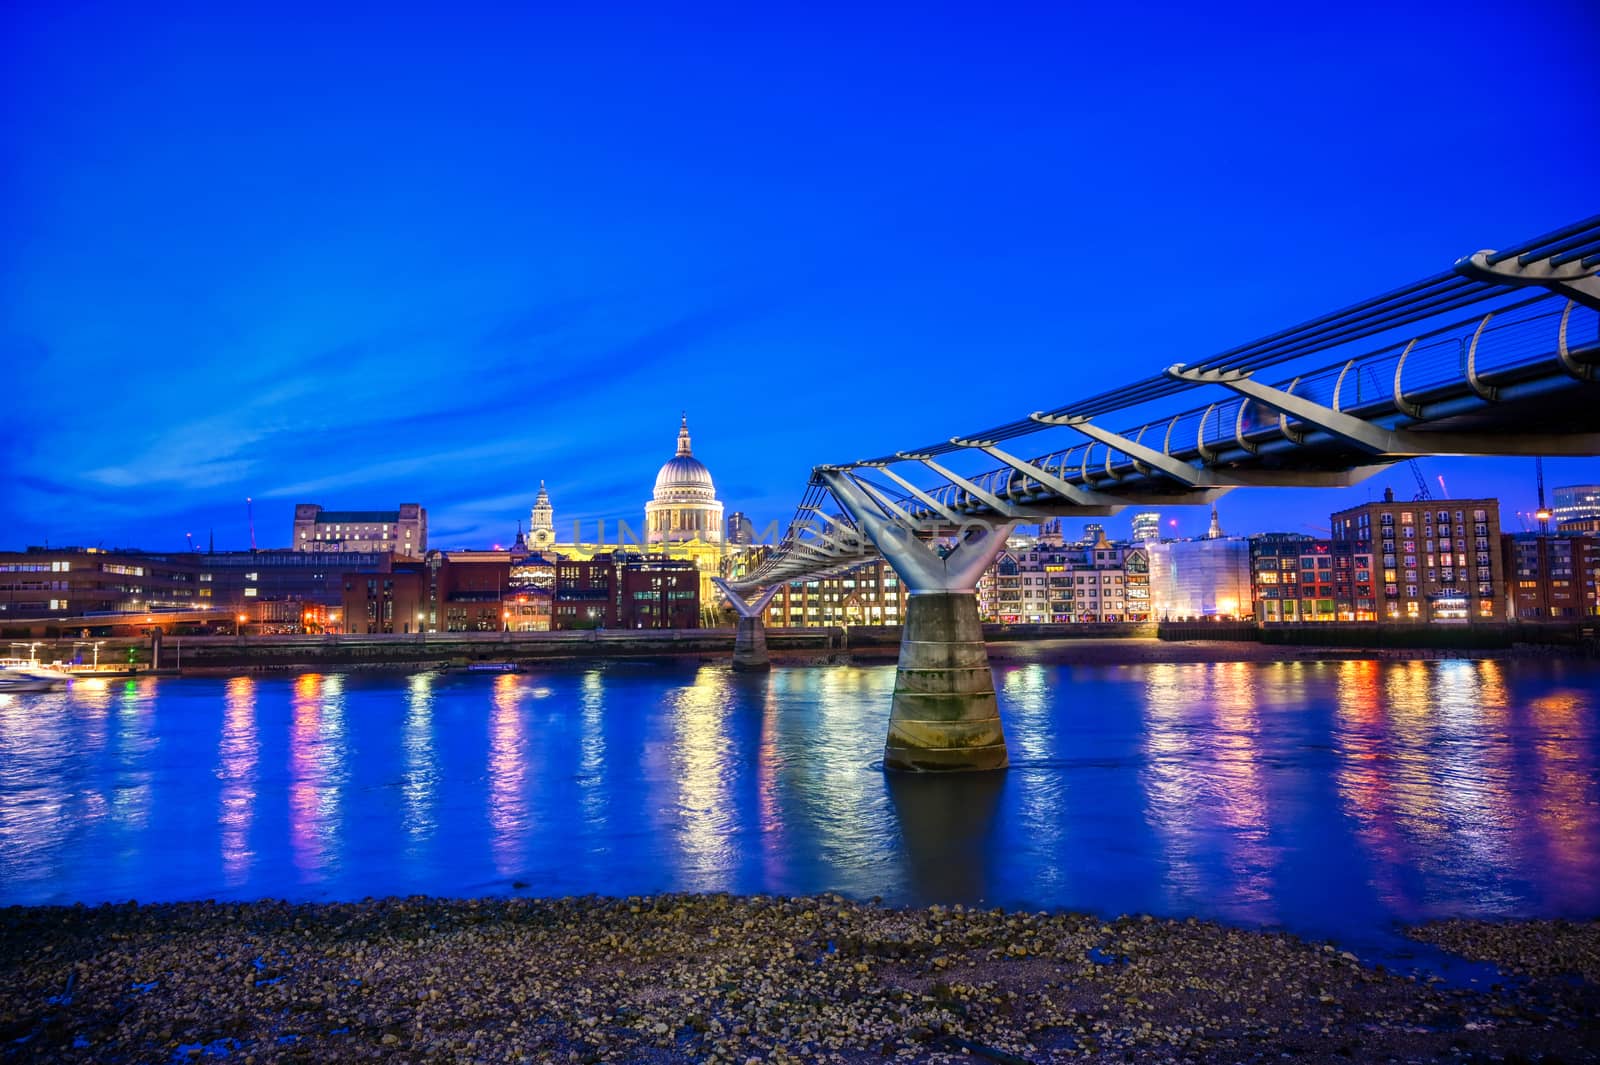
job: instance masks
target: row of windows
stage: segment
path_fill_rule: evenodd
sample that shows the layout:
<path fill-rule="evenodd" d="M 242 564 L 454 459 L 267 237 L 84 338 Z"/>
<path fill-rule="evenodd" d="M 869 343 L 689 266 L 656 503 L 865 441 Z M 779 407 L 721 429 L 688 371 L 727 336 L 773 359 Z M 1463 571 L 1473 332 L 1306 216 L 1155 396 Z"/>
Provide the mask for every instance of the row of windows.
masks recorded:
<path fill-rule="evenodd" d="M 1424 523 L 1431 524 L 1435 518 L 1439 524 L 1447 524 L 1451 520 L 1449 511 L 1440 510 L 1436 512 L 1423 512 L 1422 516 Z M 1487 522 L 1487 510 L 1476 508 L 1473 512 L 1473 522 L 1482 524 Z M 1385 511 L 1380 513 L 1380 524 L 1388 526 L 1394 525 L 1394 513 Z M 1400 515 L 1401 525 L 1410 525 L 1415 524 L 1413 511 L 1403 511 Z M 1455 520 L 1461 523 L 1464 519 L 1464 511 L 1454 511 Z M 1359 515 L 1361 524 L 1365 524 L 1366 515 Z"/>

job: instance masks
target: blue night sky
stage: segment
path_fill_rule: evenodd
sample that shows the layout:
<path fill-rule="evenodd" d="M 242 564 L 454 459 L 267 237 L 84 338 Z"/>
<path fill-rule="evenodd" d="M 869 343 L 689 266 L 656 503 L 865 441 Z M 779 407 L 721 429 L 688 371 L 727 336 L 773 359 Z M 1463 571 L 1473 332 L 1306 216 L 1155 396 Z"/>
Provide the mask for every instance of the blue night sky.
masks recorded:
<path fill-rule="evenodd" d="M 307 5 L 106 5 L 22 0 L 0 14 L 0 336 L 8 422 L 0 441 L 0 546 L 79 543 L 174 549 L 214 528 L 218 547 L 246 546 L 245 496 L 254 496 L 261 546 L 287 545 L 295 501 L 351 510 L 423 502 L 439 548 L 507 542 L 546 479 L 564 532 L 574 518 L 640 521 L 656 468 L 671 455 L 681 408 L 726 505 L 765 521 L 790 516 L 812 464 L 879 454 L 994 425 L 1219 350 L 1446 268 L 1458 255 L 1527 238 L 1600 209 L 1600 111 L 1593 78 L 1600 9 L 1589 0 L 1533 4 L 1293 5 L 1180 13 L 1144 5 L 835 10 L 809 6 L 530 8 Z M 1401 467 L 1353 490 L 1236 492 L 1221 504 L 1230 533 L 1326 524 L 1326 514 L 1392 484 L 1409 499 L 1412 476 Z M 1508 512 L 1533 506 L 1532 461 L 1428 460 L 1454 495 L 1502 495 Z M 1547 462 L 1551 484 L 1600 479 L 1600 462 Z M 1203 531 L 1207 513 L 1177 511 L 1183 533 Z M 1057 430 L 1027 454 L 1072 439 Z"/>

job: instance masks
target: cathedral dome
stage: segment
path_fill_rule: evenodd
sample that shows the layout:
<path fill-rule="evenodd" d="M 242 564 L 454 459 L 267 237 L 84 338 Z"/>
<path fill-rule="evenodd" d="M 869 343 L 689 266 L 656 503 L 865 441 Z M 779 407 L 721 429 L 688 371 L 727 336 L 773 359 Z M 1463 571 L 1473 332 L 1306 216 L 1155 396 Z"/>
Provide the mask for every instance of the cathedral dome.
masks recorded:
<path fill-rule="evenodd" d="M 654 499 L 659 502 L 698 500 L 710 501 L 715 499 L 715 490 L 711 475 L 706 466 L 692 455 L 691 444 L 685 418 L 680 427 L 676 454 L 659 469 L 654 486 Z"/>
<path fill-rule="evenodd" d="M 661 467 L 656 478 L 652 500 L 646 504 L 646 530 L 648 543 L 667 543 L 697 540 L 708 543 L 720 543 L 723 539 L 723 506 L 717 499 L 711 475 L 706 466 L 693 456 L 686 418 L 680 424 L 676 454 Z"/>

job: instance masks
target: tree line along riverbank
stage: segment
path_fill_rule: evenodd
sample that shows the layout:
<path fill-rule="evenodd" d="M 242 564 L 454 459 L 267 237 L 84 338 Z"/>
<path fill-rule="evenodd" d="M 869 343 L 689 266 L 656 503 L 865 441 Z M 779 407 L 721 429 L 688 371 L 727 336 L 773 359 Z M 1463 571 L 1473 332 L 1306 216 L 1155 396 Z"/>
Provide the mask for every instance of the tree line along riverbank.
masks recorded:
<path fill-rule="evenodd" d="M 649 898 L 475 899 L 412 898 L 298 905 L 276 902 L 6 908 L 0 920 L 0 1060 L 18 1062 L 275 1061 L 874 1062 L 886 1060 L 1028 1062 L 1062 1061 L 1583 1062 L 1600 1054 L 1600 923 L 1449 921 L 1408 930 L 1416 939 L 1498 965 L 1502 973 L 1463 987 L 1373 964 L 1334 944 L 1198 921 L 938 907 L 896 909 L 829 895 L 803 898 L 669 895 Z"/>

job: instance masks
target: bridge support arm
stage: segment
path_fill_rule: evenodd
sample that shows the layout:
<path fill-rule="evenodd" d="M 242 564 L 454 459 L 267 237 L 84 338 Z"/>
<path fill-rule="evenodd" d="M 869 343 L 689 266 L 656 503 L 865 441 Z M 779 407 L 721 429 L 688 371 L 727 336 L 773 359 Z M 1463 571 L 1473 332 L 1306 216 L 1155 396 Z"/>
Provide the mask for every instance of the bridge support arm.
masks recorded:
<path fill-rule="evenodd" d="M 1494 251 L 1480 251 L 1456 261 L 1454 268 L 1456 273 L 1477 280 L 1510 286 L 1538 286 L 1547 288 L 1591 309 L 1600 310 L 1600 278 L 1593 266 L 1585 267 L 1581 261 L 1570 261 L 1554 266 L 1548 257 L 1523 264 L 1520 257 L 1507 258 L 1495 263 L 1488 262 Z"/>
<path fill-rule="evenodd" d="M 1230 486 L 1235 483 L 1225 476 L 1188 463 L 1095 425 L 1086 418 L 1079 416 L 1059 416 L 1036 412 L 1030 415 L 1030 419 L 1041 424 L 1067 426 L 1096 441 L 1121 451 L 1133 459 L 1185 485 L 1193 487 Z"/>
<path fill-rule="evenodd" d="M 933 498 L 930 494 L 919 488 L 886 466 L 877 467 L 885 475 L 905 489 L 920 501 L 951 524 L 957 526 L 961 525 L 964 519 L 959 515 Z M 852 511 L 852 516 L 859 520 L 859 516 Z"/>
<path fill-rule="evenodd" d="M 1237 371 L 1203 371 L 1176 366 L 1167 369 L 1167 375 L 1190 383 L 1219 385 L 1282 415 L 1298 419 L 1374 456 L 1401 458 L 1423 455 L 1592 455 L 1600 444 L 1600 434 L 1555 435 L 1549 434 L 1490 435 L 1486 434 L 1422 433 L 1405 430 L 1390 430 L 1300 396 L 1254 381 L 1248 373 Z"/>
<path fill-rule="evenodd" d="M 1049 513 L 1017 506 L 980 487 L 974 482 L 960 476 L 929 458 L 903 455 L 901 457 L 914 458 L 931 470 L 986 504 L 998 514 L 1006 518 L 1024 519 L 1029 518 L 1052 517 Z"/>
<path fill-rule="evenodd" d="M 963 447 L 979 449 L 1014 470 L 1018 471 L 1068 501 L 1082 516 L 1109 516 L 1117 513 L 1128 505 L 1124 500 L 1075 485 L 1036 465 L 1016 457 L 988 443 L 952 438 L 951 443 Z"/>

